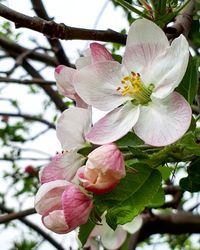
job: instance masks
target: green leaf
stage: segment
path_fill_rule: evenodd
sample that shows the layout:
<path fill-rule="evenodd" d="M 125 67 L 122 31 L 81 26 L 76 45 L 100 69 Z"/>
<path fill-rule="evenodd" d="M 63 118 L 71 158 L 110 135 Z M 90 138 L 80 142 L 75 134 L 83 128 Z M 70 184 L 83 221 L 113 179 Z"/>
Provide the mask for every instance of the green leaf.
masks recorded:
<path fill-rule="evenodd" d="M 150 19 L 149 16 L 148 16 L 142 12 L 138 9 L 134 7 L 126 1 L 124 0 L 113 0 L 118 3 L 122 6 L 130 11 L 134 12 L 135 13 L 144 18 Z"/>
<path fill-rule="evenodd" d="M 174 168 L 165 166 L 159 166 L 157 169 L 159 170 L 162 176 L 163 181 L 164 180 L 167 180 L 170 176 Z"/>
<path fill-rule="evenodd" d="M 164 191 L 162 187 L 160 187 L 160 188 L 157 193 L 156 193 L 148 206 L 149 207 L 150 207 L 154 208 L 159 207 L 163 205 L 165 201 L 165 195 Z"/>
<path fill-rule="evenodd" d="M 122 56 L 116 54 L 112 54 L 113 59 L 118 62 L 121 63 L 122 61 Z"/>
<path fill-rule="evenodd" d="M 187 101 L 191 104 L 193 103 L 197 91 L 198 85 L 198 69 L 200 62 L 199 58 L 197 57 L 193 57 L 195 58 L 191 58 L 188 64 L 188 66 L 184 77 L 179 85 L 176 89 L 176 91 L 183 95 Z"/>
<path fill-rule="evenodd" d="M 196 47 L 200 47 L 200 38 L 199 34 L 200 26 L 199 19 L 195 20 L 193 20 L 192 25 L 192 27 L 189 34 L 189 37 L 192 42 L 192 45 L 193 43 Z"/>
<path fill-rule="evenodd" d="M 151 201 L 160 188 L 161 180 L 161 176 L 159 171 L 151 168 L 145 164 L 137 163 L 132 166 L 135 170 L 135 173 L 129 171 L 126 176 L 112 192 L 102 195 L 95 195 L 95 203 L 99 206 L 106 208 L 107 212 L 106 216 L 107 222 L 112 229 L 115 230 L 118 224 L 124 224 L 129 222 L 142 211 L 145 207 L 149 205 Z"/>
<path fill-rule="evenodd" d="M 194 156 L 200 156 L 200 148 L 198 144 L 196 143 L 196 139 L 194 133 L 192 132 L 190 132 L 188 133 L 183 137 L 182 138 L 182 139 L 178 141 L 180 142 L 177 142 L 177 144 L 180 148 L 181 146 L 183 150 L 188 151 Z"/>
<path fill-rule="evenodd" d="M 126 135 L 117 141 L 115 142 L 117 146 L 121 147 L 125 146 L 129 147 L 128 146 L 132 147 L 144 145 L 144 142 L 132 132 L 128 132 Z"/>
<path fill-rule="evenodd" d="M 90 145 L 88 145 L 78 150 L 77 153 L 82 154 L 84 156 L 88 156 L 88 155 L 92 150 L 92 146 Z"/>
<path fill-rule="evenodd" d="M 134 158 L 142 159 L 146 159 L 149 158 L 148 154 L 137 148 L 133 147 L 128 147 L 130 152 L 132 153 Z"/>
<path fill-rule="evenodd" d="M 183 178 L 180 180 L 180 184 L 181 188 L 187 191 L 192 192 L 199 192 L 200 190 L 200 157 L 198 157 L 198 158 L 191 162 L 187 169 L 188 175 L 187 177 Z"/>
<path fill-rule="evenodd" d="M 82 244 L 82 246 L 84 246 L 88 238 L 88 237 L 95 225 L 91 220 L 88 220 L 86 224 L 80 226 L 79 230 L 78 237 Z"/>

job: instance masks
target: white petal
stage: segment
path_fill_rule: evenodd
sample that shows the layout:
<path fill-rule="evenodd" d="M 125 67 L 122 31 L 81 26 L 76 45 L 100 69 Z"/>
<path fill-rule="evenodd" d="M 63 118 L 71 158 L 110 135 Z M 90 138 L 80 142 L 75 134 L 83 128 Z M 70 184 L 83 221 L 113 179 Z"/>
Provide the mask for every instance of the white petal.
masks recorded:
<path fill-rule="evenodd" d="M 138 217 L 135 217 L 132 221 L 121 226 L 121 227 L 129 233 L 132 234 L 136 233 L 141 227 L 143 222 L 142 217 L 140 216 L 136 216 Z"/>
<path fill-rule="evenodd" d="M 179 94 L 174 92 L 164 99 L 160 100 L 155 100 L 147 106 L 142 106 L 140 115 L 138 121 L 134 127 L 134 130 L 137 135 L 148 144 L 154 146 L 164 146 L 173 143 L 183 136 L 188 129 L 190 125 L 192 112 L 190 106 L 184 98 Z"/>
<path fill-rule="evenodd" d="M 55 73 L 54 73 L 58 90 L 60 93 L 61 94 L 68 97 L 72 99 L 74 99 L 74 94 L 76 93 L 74 89 L 74 87 L 72 83 L 73 82 L 73 78 L 75 71 L 75 69 L 68 67 L 67 67 L 63 65 L 59 65 L 55 70 Z"/>
<path fill-rule="evenodd" d="M 95 107 L 101 110 L 106 111 L 111 110 L 117 107 L 126 101 L 131 99 L 130 97 L 126 96 L 123 97 L 119 91 L 116 89 L 121 85 L 121 81 L 124 75 L 128 75 L 118 62 L 112 61 L 104 61 L 87 66 L 83 68 L 76 73 L 74 77 L 74 85 L 75 89 L 79 95 L 86 103 Z"/>
<path fill-rule="evenodd" d="M 68 182 L 64 180 L 55 180 L 57 181 L 52 181 L 44 184 L 40 187 L 35 197 L 35 208 L 37 212 L 38 213 L 43 215 L 44 214 L 48 211 L 55 207 L 60 206 L 61 208 L 61 198 L 64 191 Z"/>
<path fill-rule="evenodd" d="M 99 250 L 99 245 L 98 241 L 94 238 L 89 236 L 85 245 L 84 244 L 84 248 L 89 248 L 91 250 Z"/>
<path fill-rule="evenodd" d="M 189 57 L 189 46 L 187 41 L 185 37 L 182 35 L 173 41 L 171 45 L 162 55 L 158 56 L 152 65 L 151 69 L 149 74 L 144 74 L 146 79 L 142 78 L 144 82 L 152 83 L 156 86 L 153 93 L 152 96 L 158 98 L 163 98 L 172 93 L 174 89 L 178 86 L 182 79 L 186 71 L 187 66 Z"/>
<path fill-rule="evenodd" d="M 83 56 L 77 59 L 75 64 L 77 69 L 79 70 L 84 67 L 91 64 L 92 63 L 91 60 L 91 56 L 90 51 L 88 48 L 86 55 Z"/>
<path fill-rule="evenodd" d="M 113 250 L 117 249 L 122 245 L 126 238 L 127 234 L 127 232 L 120 227 L 118 226 L 114 232 L 107 224 L 104 226 L 104 230 L 101 239 L 103 245 L 106 249 Z"/>
<path fill-rule="evenodd" d="M 144 19 L 137 19 L 131 26 L 128 35 L 127 39 L 127 43 L 125 53 L 123 60 L 123 64 L 126 66 L 129 71 L 133 71 L 137 73 L 143 74 L 152 63 L 154 59 L 166 49 L 170 45 L 165 34 L 159 26 L 152 22 L 148 20 Z"/>
<path fill-rule="evenodd" d="M 75 148 L 79 148 L 85 145 L 86 141 L 85 139 L 85 135 L 88 131 L 91 126 L 91 110 L 89 109 L 84 109 L 76 107 L 73 107 L 68 109 L 63 112 L 58 120 L 56 127 L 57 136 L 60 141 L 62 148 L 66 150 L 70 150 Z"/>
<path fill-rule="evenodd" d="M 123 106 L 117 108 L 109 113 L 104 117 L 98 121 L 86 136 L 86 138 L 90 141 L 95 144 L 104 144 L 113 142 L 117 140 L 122 137 L 130 131 L 137 121 L 139 116 L 140 110 L 139 106 L 133 106 L 132 102 L 128 102 Z"/>
<path fill-rule="evenodd" d="M 69 151 L 71 152 L 66 152 L 62 154 L 56 155 L 48 165 L 43 168 L 40 172 L 40 179 L 41 183 L 44 183 L 56 180 L 64 180 L 71 181 L 74 177 L 75 176 L 77 171 L 83 164 L 86 158 L 79 154 L 75 151 Z"/>
<path fill-rule="evenodd" d="M 65 221 L 63 210 L 57 210 L 50 212 L 50 213 L 42 218 L 42 220 L 45 226 L 52 231 L 59 234 L 63 234 L 68 232 L 69 228 Z"/>

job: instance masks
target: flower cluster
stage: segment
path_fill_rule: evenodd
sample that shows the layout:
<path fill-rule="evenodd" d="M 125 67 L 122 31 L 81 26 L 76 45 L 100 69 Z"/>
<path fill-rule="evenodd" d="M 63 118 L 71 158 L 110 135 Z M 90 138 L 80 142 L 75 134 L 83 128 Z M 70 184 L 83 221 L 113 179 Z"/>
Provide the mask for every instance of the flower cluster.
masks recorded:
<path fill-rule="evenodd" d="M 91 126 L 91 113 L 89 109 L 85 109 L 76 107 L 64 111 L 57 123 L 57 135 L 61 143 L 63 149 L 63 153 L 56 155 L 49 164 L 42 169 L 39 174 L 41 184 L 42 184 L 36 195 L 35 204 L 36 211 L 42 215 L 42 221 L 47 228 L 57 233 L 66 233 L 71 231 L 80 225 L 86 223 L 93 206 L 91 192 L 99 194 L 111 191 L 125 175 L 125 167 L 122 154 L 115 144 L 107 144 L 95 149 L 89 154 L 87 158 L 80 154 L 78 151 L 86 145 L 85 135 Z M 73 129 L 76 129 L 74 134 Z"/>
<path fill-rule="evenodd" d="M 112 191 L 126 174 L 124 161 L 122 153 L 116 146 L 115 141 L 132 131 L 147 144 L 153 146 L 165 146 L 175 142 L 186 132 L 190 125 L 191 119 L 191 108 L 185 99 L 178 93 L 174 91 L 184 76 L 188 62 L 189 53 L 188 44 L 184 36 L 179 36 L 170 44 L 162 30 L 152 22 L 141 18 L 132 24 L 129 31 L 124 56 L 121 64 L 114 60 L 110 52 L 98 43 L 92 43 L 84 56 L 79 58 L 76 63 L 76 70 L 62 65 L 56 67 L 55 74 L 58 89 L 60 93 L 76 102 L 76 107 L 69 108 L 63 112 L 57 122 L 56 131 L 63 150 L 61 154 L 56 155 L 49 164 L 40 171 L 40 178 L 41 186 L 36 196 L 35 207 L 38 213 L 42 214 L 42 220 L 45 226 L 56 233 L 66 233 L 87 222 L 88 218 L 93 207 L 93 192 L 98 195 Z M 105 116 L 92 126 L 92 107 L 108 112 Z M 96 236 L 96 231 L 104 238 L 106 229 L 100 226 L 93 230 L 90 238 Z M 88 146 L 90 152 L 85 155 L 80 152 Z M 116 248 L 124 242 L 120 239 L 120 244 L 116 243 Z M 105 242 L 106 248 L 111 249 Z M 119 227 L 116 232 L 121 231 Z"/>

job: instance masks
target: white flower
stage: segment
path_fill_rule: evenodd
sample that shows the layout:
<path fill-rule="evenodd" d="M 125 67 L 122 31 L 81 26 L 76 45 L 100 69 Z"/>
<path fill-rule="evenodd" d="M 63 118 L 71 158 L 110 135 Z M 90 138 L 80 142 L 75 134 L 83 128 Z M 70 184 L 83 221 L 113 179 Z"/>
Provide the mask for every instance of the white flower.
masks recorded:
<path fill-rule="evenodd" d="M 182 35 L 175 39 L 170 45 L 163 31 L 157 25 L 150 21 L 145 19 L 139 19 L 132 24 L 129 31 L 125 53 L 121 64 L 115 61 L 104 60 L 84 67 L 75 73 L 74 80 L 74 86 L 76 91 L 86 103 L 104 111 L 110 111 L 107 115 L 98 121 L 86 136 L 88 140 L 95 144 L 100 144 L 110 143 L 120 138 L 133 128 L 135 133 L 149 145 L 158 146 L 164 146 L 172 143 L 179 139 L 188 129 L 191 121 L 191 108 L 185 99 L 178 93 L 173 91 L 180 83 L 185 73 L 187 67 L 189 54 L 188 44 L 184 36 Z"/>
<path fill-rule="evenodd" d="M 80 97 L 76 92 L 74 88 L 73 81 L 74 74 L 75 74 L 77 70 L 79 70 L 85 66 L 98 62 L 106 60 L 113 60 L 112 56 L 104 46 L 100 44 L 96 43 L 90 43 L 90 48 L 86 50 L 84 56 L 77 59 L 76 64 L 76 69 L 62 65 L 60 65 L 56 68 L 54 73 L 59 93 L 75 101 L 77 107 L 86 108 L 87 108 L 87 105 Z"/>
<path fill-rule="evenodd" d="M 105 217 L 102 218 L 102 225 L 96 225 L 92 231 L 86 243 L 85 247 L 89 247 L 90 246 L 92 250 L 99 250 L 98 245 L 96 240 L 95 239 L 100 236 L 100 240 L 103 246 L 107 249 L 111 250 L 118 249 L 123 244 L 126 239 L 127 235 L 127 232 L 131 234 L 133 234 L 137 232 L 141 227 L 143 222 L 141 216 L 137 216 L 130 222 L 126 224 L 122 225 L 118 225 L 118 226 L 114 232 L 108 225 L 105 220 Z"/>
<path fill-rule="evenodd" d="M 40 171 L 40 182 L 43 183 L 49 182 L 57 180 L 63 180 L 72 181 L 74 178 L 78 169 L 84 165 L 85 157 L 76 152 L 87 144 L 85 137 L 86 134 L 89 130 L 91 126 L 91 109 L 85 109 L 76 107 L 72 107 L 64 111 L 59 118 L 57 122 L 56 128 L 57 136 L 60 142 L 64 152 L 53 157 L 52 161 Z"/>

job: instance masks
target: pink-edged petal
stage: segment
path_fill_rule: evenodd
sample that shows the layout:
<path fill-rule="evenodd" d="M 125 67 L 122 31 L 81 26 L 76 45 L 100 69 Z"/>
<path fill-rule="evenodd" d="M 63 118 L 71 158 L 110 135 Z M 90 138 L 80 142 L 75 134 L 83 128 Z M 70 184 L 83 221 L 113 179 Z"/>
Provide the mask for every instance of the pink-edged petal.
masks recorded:
<path fill-rule="evenodd" d="M 119 139 L 129 132 L 135 124 L 137 121 L 139 116 L 140 110 L 140 106 L 134 106 L 131 102 L 127 102 L 124 106 L 117 108 L 109 113 L 95 124 L 86 136 L 87 140 L 95 144 L 100 145 L 113 142 Z"/>
<path fill-rule="evenodd" d="M 156 58 L 156 59 L 152 65 L 151 70 L 150 69 L 151 74 L 146 74 L 144 81 L 149 83 L 153 83 L 155 86 L 154 92 L 153 92 L 152 96 L 158 98 L 164 98 L 168 95 L 173 92 L 174 89 L 178 86 L 182 79 L 185 73 L 188 64 L 189 54 L 189 46 L 187 41 L 185 37 L 181 35 L 173 41 L 170 47 L 163 54 Z"/>
<path fill-rule="evenodd" d="M 60 65 L 55 69 L 55 73 L 54 73 L 58 90 L 60 93 L 61 94 L 68 97 L 72 99 L 74 99 L 74 94 L 76 93 L 74 89 L 74 87 L 72 83 L 73 81 L 73 77 L 76 70 L 72 68 L 64 66 L 65 65 Z"/>
<path fill-rule="evenodd" d="M 127 73 L 123 67 L 117 62 L 113 61 L 104 61 L 87 66 L 83 68 L 76 73 L 74 77 L 74 85 L 75 89 L 79 95 L 86 103 L 104 111 L 108 111 L 113 109 L 117 107 L 126 101 L 132 98 L 128 96 L 122 96 L 120 92 L 116 90 L 121 86 L 121 80 Z"/>
<path fill-rule="evenodd" d="M 101 237 L 101 240 L 103 245 L 106 249 L 113 250 L 118 249 L 124 242 L 126 238 L 127 234 L 128 233 L 119 226 L 117 227 L 115 231 L 113 231 L 106 223 L 106 225 L 102 227 L 104 227 L 104 231 Z"/>
<path fill-rule="evenodd" d="M 101 61 L 112 60 L 113 62 L 112 54 L 102 45 L 98 43 L 91 43 L 90 46 L 91 55 L 92 59 L 92 63 L 101 62 Z"/>
<path fill-rule="evenodd" d="M 64 234 L 68 232 L 69 230 L 69 228 L 65 221 L 65 219 L 64 215 L 63 210 L 55 210 L 46 215 L 42 217 L 42 221 L 45 226 L 52 231 L 58 234 Z"/>
<path fill-rule="evenodd" d="M 76 68 L 79 70 L 84 67 L 93 63 L 94 63 L 107 60 L 113 60 L 111 53 L 102 45 L 98 43 L 91 43 L 90 46 L 90 48 L 85 51 L 83 56 L 77 59 L 75 65 L 76 63 Z"/>
<path fill-rule="evenodd" d="M 133 71 L 137 73 L 143 74 L 148 68 L 152 63 L 155 58 L 162 53 L 170 45 L 165 34 L 159 26 L 152 22 L 146 19 L 137 19 L 131 26 L 128 35 L 126 48 L 123 60 L 123 64 L 128 68 L 129 72 Z"/>
<path fill-rule="evenodd" d="M 140 115 L 138 120 L 134 128 L 135 133 L 147 144 L 154 146 L 164 146 L 173 143 L 183 136 L 188 129 L 190 125 L 192 114 L 191 108 L 187 101 L 179 94 L 174 92 L 164 99 L 160 100 L 155 100 L 147 106 L 142 106 Z"/>
<path fill-rule="evenodd" d="M 39 174 L 40 178 L 40 181 L 42 184 L 48 182 L 56 180 L 64 180 L 71 181 L 74 177 L 75 176 L 78 169 L 78 168 L 82 166 L 85 160 L 83 156 L 79 154 L 75 151 L 71 151 L 69 152 L 65 152 L 61 154 L 56 155 L 49 164 L 42 169 Z"/>
<path fill-rule="evenodd" d="M 71 230 L 73 230 L 80 225 L 86 223 L 88 219 L 93 206 L 93 204 L 92 199 L 80 190 L 79 187 L 73 184 L 69 184 L 66 188 L 62 196 L 62 205 L 64 212 L 65 220 Z"/>
<path fill-rule="evenodd" d="M 61 115 L 57 122 L 56 128 L 57 136 L 61 144 L 63 149 L 68 150 L 76 149 L 81 147 L 85 145 L 86 144 L 85 135 L 88 131 L 91 126 L 91 110 L 89 109 L 85 109 L 76 107 L 72 107 L 64 111 Z"/>
<path fill-rule="evenodd" d="M 132 221 L 121 226 L 124 230 L 126 230 L 129 234 L 133 234 L 137 232 L 142 226 L 143 222 L 143 220 L 141 216 L 136 216 L 138 217 L 135 217 Z"/>
<path fill-rule="evenodd" d="M 58 180 L 50 182 L 49 182 L 42 185 L 39 189 L 35 197 L 35 208 L 37 212 L 38 213 L 42 215 L 43 215 L 49 211 L 51 211 L 55 208 L 61 208 L 61 198 L 64 191 L 68 182 L 64 180 Z"/>

